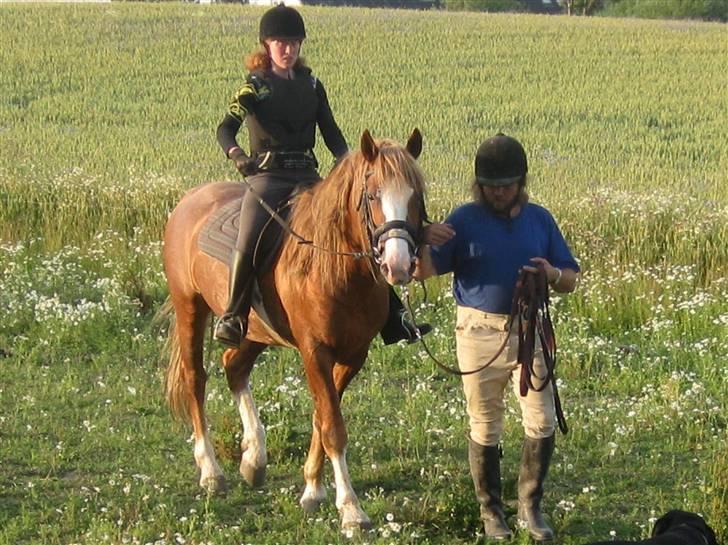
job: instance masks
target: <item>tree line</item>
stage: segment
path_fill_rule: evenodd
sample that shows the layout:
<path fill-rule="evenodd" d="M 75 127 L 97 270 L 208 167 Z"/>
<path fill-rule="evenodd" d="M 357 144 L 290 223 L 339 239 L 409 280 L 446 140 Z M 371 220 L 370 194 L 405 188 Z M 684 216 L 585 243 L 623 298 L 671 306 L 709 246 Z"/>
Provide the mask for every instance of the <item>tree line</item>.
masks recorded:
<path fill-rule="evenodd" d="M 578 16 L 588 16 L 595 15 L 652 18 L 697 19 L 727 22 L 728 18 L 728 0 L 723 0 L 310 0 L 303 3 L 317 5 L 373 7 L 388 7 L 418 9 L 442 9 L 454 11 L 519 12 L 562 14 Z"/>

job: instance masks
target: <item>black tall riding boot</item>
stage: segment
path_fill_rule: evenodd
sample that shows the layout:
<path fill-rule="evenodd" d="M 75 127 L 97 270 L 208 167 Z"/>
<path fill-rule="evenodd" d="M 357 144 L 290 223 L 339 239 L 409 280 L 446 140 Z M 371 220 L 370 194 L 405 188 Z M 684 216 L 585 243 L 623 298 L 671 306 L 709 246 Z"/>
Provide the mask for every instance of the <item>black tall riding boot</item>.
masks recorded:
<path fill-rule="evenodd" d="M 247 322 L 250 305 L 251 290 L 249 289 L 252 278 L 252 267 L 245 255 L 241 251 L 235 250 L 230 268 L 229 288 L 229 296 L 227 308 L 216 324 L 214 334 L 216 340 L 229 347 L 238 348 L 247 332 Z"/>
<path fill-rule="evenodd" d="M 553 539 L 554 531 L 545 521 L 540 510 L 540 506 L 543 495 L 543 484 L 546 477 L 555 445 L 555 434 L 547 438 L 539 439 L 525 437 L 518 486 L 518 519 L 528 530 L 533 539 L 537 541 L 547 541 Z"/>
<path fill-rule="evenodd" d="M 413 343 L 417 341 L 420 336 L 423 336 L 431 331 L 432 327 L 426 323 L 414 325 L 409 322 L 405 316 L 406 312 L 403 304 L 397 295 L 394 289 L 390 285 L 389 292 L 389 312 L 386 323 L 380 332 L 380 334 L 385 345 L 393 344 L 401 340 L 405 340 L 409 343 Z"/>
<path fill-rule="evenodd" d="M 512 535 L 511 531 L 506 522 L 501 496 L 500 451 L 497 446 L 483 446 L 468 438 L 468 453 L 471 476 L 474 484 L 476 497 L 480 507 L 480 513 L 484 528 L 485 536 L 490 539 L 501 540 L 511 539 Z"/>

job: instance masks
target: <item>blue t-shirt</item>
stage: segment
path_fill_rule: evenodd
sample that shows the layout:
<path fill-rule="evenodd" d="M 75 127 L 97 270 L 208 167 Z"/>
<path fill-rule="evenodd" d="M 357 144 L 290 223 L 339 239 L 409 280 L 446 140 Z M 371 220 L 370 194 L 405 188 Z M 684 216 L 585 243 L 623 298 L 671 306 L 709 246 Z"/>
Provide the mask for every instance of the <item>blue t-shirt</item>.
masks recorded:
<path fill-rule="evenodd" d="M 431 247 L 433 265 L 438 274 L 453 272 L 453 293 L 458 305 L 475 308 L 485 312 L 505 314 L 510 314 L 514 287 L 521 267 L 525 265 L 535 265 L 529 258 L 540 257 L 547 259 L 553 266 L 581 271 L 552 216 L 545 208 L 528 202 L 515 218 L 506 218 L 495 215 L 479 203 L 470 203 L 456 208 L 444 222 L 454 227 L 456 235 L 444 245 Z"/>

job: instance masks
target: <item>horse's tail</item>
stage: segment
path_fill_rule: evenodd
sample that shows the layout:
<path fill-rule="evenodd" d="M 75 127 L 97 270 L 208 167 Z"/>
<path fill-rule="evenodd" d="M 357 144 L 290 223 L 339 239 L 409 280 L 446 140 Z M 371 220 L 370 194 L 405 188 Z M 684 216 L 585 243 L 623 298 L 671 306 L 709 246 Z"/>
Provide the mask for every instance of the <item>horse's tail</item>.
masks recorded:
<path fill-rule="evenodd" d="M 182 362 L 179 338 L 176 325 L 176 313 L 170 297 L 168 297 L 157 313 L 157 319 L 168 323 L 168 333 L 163 352 L 169 359 L 165 375 L 165 382 L 164 386 L 167 402 L 174 417 L 178 418 L 184 421 L 189 421 L 190 417 L 188 399 L 184 392 Z"/>

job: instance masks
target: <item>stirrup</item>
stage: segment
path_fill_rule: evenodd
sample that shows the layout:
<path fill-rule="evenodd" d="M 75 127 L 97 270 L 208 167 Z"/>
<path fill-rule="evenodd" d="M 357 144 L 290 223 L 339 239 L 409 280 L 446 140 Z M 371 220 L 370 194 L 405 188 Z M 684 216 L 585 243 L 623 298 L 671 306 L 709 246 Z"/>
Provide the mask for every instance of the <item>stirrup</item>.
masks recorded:
<path fill-rule="evenodd" d="M 232 348 L 239 348 L 247 332 L 247 320 L 238 315 L 230 313 L 225 313 L 218 319 L 214 329 L 213 338 L 226 346 Z"/>
<path fill-rule="evenodd" d="M 432 331 L 432 327 L 429 323 L 416 324 L 414 325 L 407 321 L 403 315 L 401 320 L 402 324 L 402 329 L 406 334 L 408 336 L 402 338 L 407 341 L 408 344 L 412 344 L 420 340 L 425 335 Z"/>

